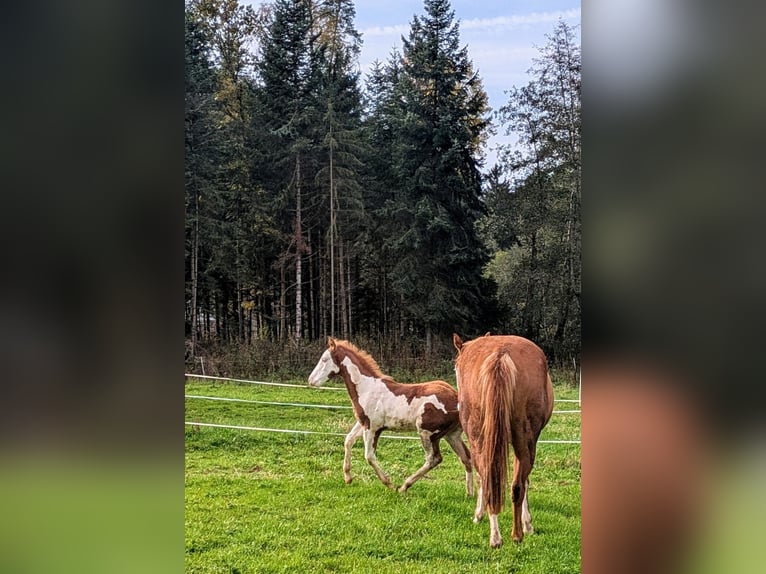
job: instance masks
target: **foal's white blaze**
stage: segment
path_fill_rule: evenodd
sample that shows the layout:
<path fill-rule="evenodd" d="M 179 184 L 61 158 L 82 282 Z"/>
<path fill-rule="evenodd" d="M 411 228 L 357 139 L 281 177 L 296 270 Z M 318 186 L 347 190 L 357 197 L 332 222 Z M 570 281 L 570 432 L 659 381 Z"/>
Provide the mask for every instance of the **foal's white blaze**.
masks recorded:
<path fill-rule="evenodd" d="M 434 395 L 413 398 L 410 404 L 404 395 L 397 395 L 390 391 L 382 381 L 378 378 L 363 375 L 349 357 L 345 357 L 341 363 L 346 366 L 353 383 L 357 386 L 358 399 L 359 403 L 370 420 L 371 428 L 378 428 L 382 426 L 394 430 L 416 430 L 417 419 L 422 416 L 426 404 L 431 404 L 446 414 L 447 410 L 444 404 Z"/>
<path fill-rule="evenodd" d="M 331 375 L 339 372 L 339 368 L 333 360 L 329 350 L 325 350 L 314 369 L 309 376 L 308 381 L 309 385 L 317 387 L 326 382 Z"/>

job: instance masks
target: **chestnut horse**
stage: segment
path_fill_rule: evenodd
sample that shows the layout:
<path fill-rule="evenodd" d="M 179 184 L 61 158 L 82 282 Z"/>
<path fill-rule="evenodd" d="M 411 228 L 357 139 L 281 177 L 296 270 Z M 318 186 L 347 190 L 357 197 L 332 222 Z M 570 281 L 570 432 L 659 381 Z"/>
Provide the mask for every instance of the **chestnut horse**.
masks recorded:
<path fill-rule="evenodd" d="M 554 398 L 545 355 L 539 347 L 527 339 L 516 336 L 484 336 L 465 343 L 454 333 L 453 341 L 458 353 L 455 367 L 458 387 L 460 420 L 468 437 L 479 485 L 474 522 L 480 522 L 488 506 L 490 525 L 490 546 L 497 547 L 503 545 L 498 523 L 498 515 L 504 507 L 507 480 L 509 447 L 512 446 L 515 455 L 511 491 L 514 510 L 512 536 L 514 541 L 521 542 L 525 534 L 533 531 L 528 502 L 528 477 L 534 464 L 537 439 L 552 414 Z"/>
<path fill-rule="evenodd" d="M 389 477 L 378 464 L 376 453 L 378 439 L 383 430 L 418 430 L 425 453 L 425 464 L 405 480 L 399 491 L 404 492 L 430 470 L 441 463 L 440 440 L 444 437 L 465 467 L 466 492 L 469 496 L 473 496 L 473 482 L 470 452 L 461 439 L 462 430 L 459 417 L 457 392 L 446 382 L 438 381 L 416 384 L 400 384 L 383 374 L 372 357 L 349 342 L 329 337 L 327 350 L 323 353 L 308 379 L 309 385 L 319 387 L 332 376 L 339 375 L 343 378 L 353 405 L 356 423 L 346 437 L 343 469 L 345 482 L 351 484 L 351 449 L 359 436 L 363 436 L 366 459 L 382 482 L 390 488 L 395 488 Z"/>

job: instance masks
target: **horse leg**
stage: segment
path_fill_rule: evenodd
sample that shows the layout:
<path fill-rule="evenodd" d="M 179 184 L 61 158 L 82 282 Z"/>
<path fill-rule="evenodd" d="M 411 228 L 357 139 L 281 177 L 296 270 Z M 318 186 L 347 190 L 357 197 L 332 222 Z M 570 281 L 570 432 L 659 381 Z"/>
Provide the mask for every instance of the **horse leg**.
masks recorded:
<path fill-rule="evenodd" d="M 418 470 L 405 480 L 404 484 L 400 487 L 399 492 L 403 493 L 430 470 L 436 467 L 442 462 L 443 458 L 440 451 L 439 438 L 434 438 L 432 433 L 427 431 L 421 431 L 420 435 L 422 444 L 425 454 L 425 462 Z"/>
<path fill-rule="evenodd" d="M 345 483 L 349 485 L 352 481 L 351 470 L 351 458 L 352 448 L 355 443 L 364 430 L 362 425 L 357 421 L 345 438 L 344 445 L 345 452 L 344 457 L 343 470 Z"/>
<path fill-rule="evenodd" d="M 522 516 L 523 530 L 524 534 L 530 534 L 534 533 L 534 529 L 532 525 L 532 517 L 529 508 L 528 496 L 529 492 L 529 478 L 527 478 L 525 485 L 525 493 L 522 506 Z M 536 454 L 536 441 L 531 446 L 529 454 L 530 458 L 529 466 L 530 470 L 533 468 Z"/>
<path fill-rule="evenodd" d="M 489 508 L 489 518 L 490 532 L 489 543 L 491 548 L 499 548 L 503 543 L 498 520 L 499 513 L 501 509 L 497 507 L 493 508 L 485 503 L 487 502 L 483 500 L 484 508 L 485 509 Z"/>
<path fill-rule="evenodd" d="M 390 488 L 395 488 L 390 479 L 381 468 L 378 463 L 376 456 L 376 448 L 377 438 L 382 430 L 379 430 L 374 432 L 370 429 L 363 429 L 363 437 L 365 448 L 365 457 L 367 461 L 372 467 L 383 484 Z"/>
<path fill-rule="evenodd" d="M 492 548 L 497 548 L 502 546 L 502 538 L 500 532 L 498 518 L 498 514 L 490 512 L 489 514 L 490 532 L 490 538 L 489 543 Z"/>
<path fill-rule="evenodd" d="M 524 531 L 522 524 L 523 505 L 527 495 L 528 476 L 531 469 L 529 462 L 529 456 L 528 452 L 523 452 L 521 458 L 517 455 L 514 460 L 514 469 L 512 486 L 511 491 L 514 510 L 512 536 L 513 540 L 520 543 L 524 537 Z"/>
<path fill-rule="evenodd" d="M 472 466 L 470 452 L 461 437 L 462 429 L 458 428 L 447 434 L 445 438 L 452 449 L 459 458 L 465 467 L 466 489 L 467 496 L 471 497 L 474 493 Z"/>
<path fill-rule="evenodd" d="M 523 530 L 524 534 L 530 534 L 534 533 L 534 529 L 532 525 L 532 517 L 529 508 L 528 498 L 529 490 L 529 481 L 527 478 L 526 484 L 526 488 L 525 495 L 523 500 L 522 509 L 522 516 Z"/>
<path fill-rule="evenodd" d="M 476 477 L 478 482 L 478 486 L 477 501 L 474 514 L 473 523 L 479 523 L 483 519 L 486 509 L 486 502 L 484 496 L 482 485 L 481 477 L 477 468 Z"/>

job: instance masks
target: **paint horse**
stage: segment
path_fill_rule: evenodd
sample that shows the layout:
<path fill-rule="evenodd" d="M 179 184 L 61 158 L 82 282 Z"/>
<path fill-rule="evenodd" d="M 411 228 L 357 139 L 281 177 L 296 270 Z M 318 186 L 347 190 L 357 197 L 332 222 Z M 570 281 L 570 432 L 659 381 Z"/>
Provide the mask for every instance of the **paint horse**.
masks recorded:
<path fill-rule="evenodd" d="M 498 515 L 504 507 L 507 480 L 509 447 L 513 447 L 514 459 L 511 491 L 514 511 L 512 537 L 515 542 L 522 542 L 525 533 L 533 533 L 532 520 L 528 503 L 528 478 L 534 464 L 537 439 L 552 415 L 554 397 L 545 355 L 539 347 L 527 339 L 516 336 L 484 336 L 465 343 L 455 333 L 452 340 L 459 353 L 455 365 L 459 398 L 461 423 L 468 437 L 479 486 L 474 522 L 479 522 L 489 507 L 490 535 L 489 546 L 496 547 L 503 545 L 498 523 Z"/>
<path fill-rule="evenodd" d="M 459 418 L 457 392 L 445 381 L 434 381 L 417 384 L 400 384 L 383 374 L 372 356 L 348 342 L 329 337 L 327 350 L 323 354 L 307 380 L 311 386 L 319 387 L 332 376 L 340 375 L 344 381 L 353 405 L 356 422 L 346 437 L 343 468 L 345 483 L 351 483 L 351 448 L 361 434 L 364 441 L 365 457 L 383 483 L 390 488 L 395 488 L 387 474 L 381 469 L 376 456 L 378 438 L 384 430 L 417 430 L 425 453 L 425 462 L 417 471 L 407 478 L 399 490 L 403 493 L 425 474 L 441 463 L 440 441 L 443 437 L 465 466 L 466 493 L 473 496 L 473 479 L 470 452 L 461 437 L 462 431 Z"/>

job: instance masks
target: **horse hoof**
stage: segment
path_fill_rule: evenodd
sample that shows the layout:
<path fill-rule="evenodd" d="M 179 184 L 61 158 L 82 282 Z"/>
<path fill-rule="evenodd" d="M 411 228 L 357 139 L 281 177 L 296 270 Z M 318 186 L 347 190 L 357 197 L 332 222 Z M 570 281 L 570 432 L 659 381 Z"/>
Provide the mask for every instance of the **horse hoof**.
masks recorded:
<path fill-rule="evenodd" d="M 353 480 L 351 476 L 346 476 L 345 478 L 344 476 L 344 481 L 347 485 L 352 483 L 352 479 Z"/>
<path fill-rule="evenodd" d="M 403 494 L 408 490 L 409 486 L 405 484 L 406 485 L 402 485 L 398 490 L 399 493 Z"/>
<path fill-rule="evenodd" d="M 500 540 L 490 540 L 490 547 L 495 548 L 499 548 L 501 547 L 503 543 L 502 539 L 498 539 Z"/>

